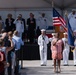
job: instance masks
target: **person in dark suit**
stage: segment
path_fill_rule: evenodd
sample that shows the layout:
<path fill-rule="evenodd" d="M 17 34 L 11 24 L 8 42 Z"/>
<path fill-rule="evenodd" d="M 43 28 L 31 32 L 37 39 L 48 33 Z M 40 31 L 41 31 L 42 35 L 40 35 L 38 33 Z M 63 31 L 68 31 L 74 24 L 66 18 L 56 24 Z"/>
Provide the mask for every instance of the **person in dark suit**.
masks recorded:
<path fill-rule="evenodd" d="M 6 32 L 13 31 L 15 30 L 15 24 L 13 23 L 14 21 L 13 17 L 12 19 L 12 14 L 8 14 L 7 17 L 9 17 L 5 20 L 6 28 L 5 26 Z"/>
<path fill-rule="evenodd" d="M 36 30 L 36 33 L 37 39 L 41 33 L 41 31 L 39 27 L 39 25 Z"/>
<path fill-rule="evenodd" d="M 28 31 L 28 38 L 30 41 L 30 43 L 33 43 L 34 42 L 35 34 L 36 25 L 36 21 L 33 14 L 31 12 L 30 14 L 30 18 L 27 19 Z"/>
<path fill-rule="evenodd" d="M 20 16 L 22 21 L 23 21 L 24 25 L 24 32 L 22 34 L 22 39 L 24 40 L 25 39 L 26 27 L 25 19 L 21 16 L 23 15 L 21 14 L 18 15 Z"/>

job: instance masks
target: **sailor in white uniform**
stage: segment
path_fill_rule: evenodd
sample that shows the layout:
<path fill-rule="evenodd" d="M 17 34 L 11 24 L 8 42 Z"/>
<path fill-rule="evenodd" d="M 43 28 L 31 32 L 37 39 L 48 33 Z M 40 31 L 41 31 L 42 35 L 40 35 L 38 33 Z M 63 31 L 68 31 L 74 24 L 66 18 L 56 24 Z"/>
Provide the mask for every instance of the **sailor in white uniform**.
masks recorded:
<path fill-rule="evenodd" d="M 42 15 L 39 19 L 39 28 L 42 29 L 47 29 L 48 24 L 47 19 L 45 16 L 45 13 L 42 13 Z"/>
<path fill-rule="evenodd" d="M 76 10 L 74 9 L 72 9 L 72 11 L 68 16 L 69 22 L 73 31 L 75 31 L 76 29 Z"/>
<path fill-rule="evenodd" d="M 42 29 L 41 32 L 41 34 L 38 38 L 38 42 L 40 54 L 41 64 L 41 66 L 46 66 L 47 64 L 47 45 L 49 42 L 49 40 L 47 36 L 46 37 L 46 33 L 45 29 Z"/>
<path fill-rule="evenodd" d="M 16 23 L 16 31 L 18 31 L 18 36 L 22 38 L 22 34 L 24 31 L 24 24 L 22 20 L 21 21 L 21 16 L 19 14 L 17 18 L 14 22 L 15 25 Z"/>
<path fill-rule="evenodd" d="M 68 46 L 68 41 L 67 37 L 68 35 L 66 31 L 65 33 L 62 34 L 64 34 L 64 38 L 62 38 L 64 44 L 63 57 L 63 64 L 64 66 L 68 66 L 69 53 L 70 49 L 69 44 Z"/>
<path fill-rule="evenodd" d="M 69 23 L 70 23 L 72 30 L 76 38 L 76 9 L 73 9 L 72 12 L 68 15 Z M 74 64 L 76 66 L 76 50 L 73 51 L 73 60 L 74 60 Z M 76 39 L 74 43 L 75 44 L 75 47 L 76 47 Z M 76 49 L 76 48 L 75 48 Z"/>

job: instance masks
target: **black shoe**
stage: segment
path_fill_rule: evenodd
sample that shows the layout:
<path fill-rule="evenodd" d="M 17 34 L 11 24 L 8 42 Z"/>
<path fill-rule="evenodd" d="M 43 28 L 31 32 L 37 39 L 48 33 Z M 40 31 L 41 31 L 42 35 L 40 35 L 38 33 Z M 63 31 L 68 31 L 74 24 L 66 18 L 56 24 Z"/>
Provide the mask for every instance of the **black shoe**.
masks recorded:
<path fill-rule="evenodd" d="M 43 65 L 46 66 L 46 64 Z"/>
<path fill-rule="evenodd" d="M 70 66 L 68 64 L 64 64 L 63 66 Z"/>
<path fill-rule="evenodd" d="M 75 64 L 74 66 L 76 66 Z"/>
<path fill-rule="evenodd" d="M 47 66 L 45 64 L 41 64 L 41 66 Z"/>
<path fill-rule="evenodd" d="M 41 66 L 44 66 L 44 64 L 41 64 Z"/>

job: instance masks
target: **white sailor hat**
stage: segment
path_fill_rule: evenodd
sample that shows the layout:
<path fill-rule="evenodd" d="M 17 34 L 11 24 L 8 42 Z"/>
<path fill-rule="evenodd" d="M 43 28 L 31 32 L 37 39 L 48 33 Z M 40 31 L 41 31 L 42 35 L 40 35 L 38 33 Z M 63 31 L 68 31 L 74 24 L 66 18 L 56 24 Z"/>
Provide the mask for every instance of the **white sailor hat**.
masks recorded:
<path fill-rule="evenodd" d="M 41 29 L 41 32 L 46 31 L 45 29 Z"/>
<path fill-rule="evenodd" d="M 56 33 L 52 33 L 52 36 L 56 35 Z"/>
<path fill-rule="evenodd" d="M 65 33 L 62 34 L 67 35 L 68 35 L 66 31 Z"/>

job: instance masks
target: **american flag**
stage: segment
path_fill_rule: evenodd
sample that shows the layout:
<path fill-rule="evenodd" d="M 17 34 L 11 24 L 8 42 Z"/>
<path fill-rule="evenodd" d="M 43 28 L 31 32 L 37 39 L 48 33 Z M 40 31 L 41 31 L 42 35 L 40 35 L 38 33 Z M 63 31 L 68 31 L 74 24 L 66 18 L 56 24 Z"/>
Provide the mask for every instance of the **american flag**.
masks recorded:
<path fill-rule="evenodd" d="M 55 8 L 53 8 L 53 25 L 56 26 L 62 26 L 63 27 L 66 32 L 67 30 L 66 21 L 63 19 L 61 15 L 57 12 Z"/>

